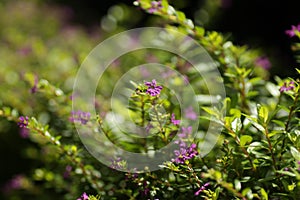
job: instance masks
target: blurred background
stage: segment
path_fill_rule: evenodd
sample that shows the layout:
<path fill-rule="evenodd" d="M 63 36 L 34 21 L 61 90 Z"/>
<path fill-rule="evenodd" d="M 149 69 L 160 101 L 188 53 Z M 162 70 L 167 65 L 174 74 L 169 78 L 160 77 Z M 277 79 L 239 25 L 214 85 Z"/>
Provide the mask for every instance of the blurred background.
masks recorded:
<path fill-rule="evenodd" d="M 133 0 L 103 0 L 99 1 L 93 0 L 18 0 L 0 0 L 0 105 L 12 105 L 21 112 L 35 114 L 49 106 L 36 107 L 34 112 L 31 107 L 34 103 L 30 96 L 23 91 L 28 92 L 28 85 L 17 85 L 20 79 L 19 75 L 29 70 L 35 72 L 40 77 L 45 78 L 56 83 L 58 78 L 63 80 L 57 85 L 67 92 L 71 92 L 76 71 L 82 61 L 97 44 L 106 38 L 116 33 L 133 28 L 147 26 L 158 26 L 164 23 L 160 18 L 148 14 L 133 6 Z M 276 0 L 184 0 L 169 0 L 170 4 L 182 11 L 198 25 L 204 26 L 208 30 L 213 30 L 221 32 L 230 40 L 239 45 L 247 45 L 251 48 L 262 48 L 263 55 L 268 57 L 272 65 L 270 71 L 272 75 L 277 75 L 281 77 L 294 76 L 294 69 L 297 65 L 290 47 L 293 40 L 285 34 L 285 30 L 290 29 L 291 25 L 296 25 L 300 22 L 299 1 L 291 0 L 282 1 Z M 33 166 L 38 167 L 42 163 L 36 159 L 36 144 L 24 138 L 15 123 L 0 118 L 0 154 L 1 158 L 0 177 L 0 187 L 4 188 L 9 180 L 16 174 L 26 174 Z M 55 121 L 56 125 L 60 127 L 59 121 Z M 43 119 L 48 123 L 45 119 L 46 113 Z"/>
<path fill-rule="evenodd" d="M 214 30 L 225 33 L 229 39 L 240 45 L 246 44 L 251 48 L 263 48 L 265 55 L 271 59 L 272 67 L 271 72 L 277 75 L 284 76 L 294 74 L 295 60 L 291 51 L 290 46 L 292 40 L 284 33 L 292 25 L 297 25 L 300 21 L 300 17 L 299 10 L 300 2 L 292 0 L 283 1 L 277 0 L 266 0 L 262 1 L 258 0 L 185 0 L 169 0 L 170 4 L 182 11 L 184 11 L 188 17 L 194 20 L 197 25 L 201 25 L 210 30 Z M 103 29 L 105 22 L 114 21 L 110 12 L 114 5 L 121 5 L 126 7 L 131 16 L 136 16 L 123 21 L 123 25 L 127 24 L 128 28 L 132 28 L 140 26 L 154 25 L 158 23 L 153 23 L 153 16 L 132 8 L 132 0 L 105 0 L 99 1 L 89 0 L 85 1 L 75 0 L 49 0 L 45 2 L 68 7 L 72 10 L 72 23 L 80 24 L 88 28 L 100 25 Z"/>

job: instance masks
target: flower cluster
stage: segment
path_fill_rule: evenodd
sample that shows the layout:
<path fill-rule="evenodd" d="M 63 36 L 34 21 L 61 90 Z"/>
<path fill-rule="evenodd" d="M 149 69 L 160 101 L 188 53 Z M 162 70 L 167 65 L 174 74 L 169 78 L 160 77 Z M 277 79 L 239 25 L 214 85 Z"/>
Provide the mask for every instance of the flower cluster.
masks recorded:
<path fill-rule="evenodd" d="M 89 199 L 88 195 L 84 192 L 79 199 L 78 197 L 77 200 L 89 200 Z"/>
<path fill-rule="evenodd" d="M 175 118 L 175 114 L 173 113 L 172 112 L 171 119 L 171 123 L 175 125 L 179 125 L 180 124 L 180 120 L 176 120 Z"/>
<path fill-rule="evenodd" d="M 77 122 L 82 124 L 84 125 L 90 120 L 91 114 L 89 112 L 77 111 L 72 111 L 71 114 L 71 118 L 70 116 L 69 121 L 73 123 Z"/>
<path fill-rule="evenodd" d="M 176 158 L 172 160 L 173 162 L 180 163 L 185 163 L 185 161 L 194 158 L 197 154 L 198 156 L 197 145 L 193 143 L 190 147 L 187 147 L 187 145 L 184 139 L 189 137 L 190 134 L 191 136 L 192 131 L 192 127 L 190 126 L 188 127 L 182 127 L 182 132 L 178 134 L 178 136 L 180 139 L 175 141 L 174 143 L 179 145 L 179 150 L 175 150 L 174 153 L 176 157 Z"/>
<path fill-rule="evenodd" d="M 24 127 L 20 129 L 19 133 L 22 138 L 28 138 L 29 136 L 29 129 Z"/>
<path fill-rule="evenodd" d="M 65 171 L 63 175 L 63 178 L 66 179 L 70 177 L 70 174 L 72 170 L 72 166 L 68 165 L 67 165 L 65 169 Z"/>
<path fill-rule="evenodd" d="M 110 166 L 110 168 L 118 170 L 122 169 L 126 169 L 126 161 L 122 160 L 123 159 L 119 157 L 117 158 L 116 159 L 111 161 L 112 163 Z"/>
<path fill-rule="evenodd" d="M 198 118 L 197 114 L 194 110 L 192 106 L 188 107 L 186 110 L 185 108 L 184 114 L 185 112 L 185 117 L 188 119 L 192 120 L 196 120 Z"/>
<path fill-rule="evenodd" d="M 158 96 L 163 88 L 162 86 L 158 86 L 155 79 L 153 79 L 152 82 L 145 82 L 145 85 L 148 87 L 146 93 L 151 95 L 152 96 Z"/>
<path fill-rule="evenodd" d="M 295 85 L 294 81 L 293 81 L 288 82 L 290 83 L 284 82 L 283 86 L 281 86 L 279 90 L 281 91 L 279 92 L 289 91 L 294 89 L 295 87 L 294 83 Z"/>
<path fill-rule="evenodd" d="M 286 30 L 285 32 L 289 37 L 293 37 L 297 34 L 295 33 L 299 33 L 300 31 L 300 24 L 296 25 L 298 26 L 292 25 L 290 30 Z"/>
<path fill-rule="evenodd" d="M 148 10 L 149 13 L 154 13 L 160 10 L 161 8 L 162 10 L 162 2 L 160 1 L 152 1 L 151 4 L 151 6 Z"/>
<path fill-rule="evenodd" d="M 22 175 L 16 175 L 8 182 L 7 182 L 3 189 L 5 193 L 6 192 L 7 193 L 13 190 L 20 189 L 22 188 L 22 185 L 25 179 L 26 178 Z"/>
<path fill-rule="evenodd" d="M 199 190 L 195 192 L 195 194 L 193 195 L 198 196 L 202 191 L 206 190 L 206 187 L 210 185 L 210 183 L 206 183 L 202 186 L 201 186 Z"/>
<path fill-rule="evenodd" d="M 183 164 L 185 163 L 185 161 L 193 158 L 198 155 L 197 146 L 196 144 L 192 144 L 190 147 L 186 148 L 180 148 L 179 150 L 175 150 L 174 153 L 176 157 L 176 158 L 172 160 L 174 162 L 178 164 L 180 163 Z"/>
<path fill-rule="evenodd" d="M 266 70 L 269 70 L 271 67 L 271 63 L 269 59 L 267 57 L 263 56 L 264 57 L 260 57 L 255 60 L 255 64 L 260 67 Z"/>
<path fill-rule="evenodd" d="M 20 117 L 19 118 L 18 126 L 21 128 L 27 128 L 28 124 L 28 120 L 29 120 L 28 116 L 24 116 L 26 117 L 22 116 Z"/>

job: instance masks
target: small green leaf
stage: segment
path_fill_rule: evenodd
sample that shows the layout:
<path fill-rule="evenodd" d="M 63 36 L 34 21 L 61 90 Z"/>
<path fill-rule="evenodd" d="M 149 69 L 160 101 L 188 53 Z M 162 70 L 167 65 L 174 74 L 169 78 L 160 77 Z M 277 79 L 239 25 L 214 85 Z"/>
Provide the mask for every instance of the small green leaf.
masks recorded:
<path fill-rule="evenodd" d="M 267 107 L 265 106 L 261 106 L 257 108 L 259 109 L 258 114 L 260 119 L 263 120 L 264 123 L 266 123 L 268 119 L 268 116 L 269 112 Z"/>
<path fill-rule="evenodd" d="M 294 173 L 287 171 L 277 171 L 277 173 L 289 176 L 293 177 L 297 177 L 296 176 Z"/>
<path fill-rule="evenodd" d="M 241 190 L 241 182 L 237 179 L 235 179 L 234 182 L 235 188 L 237 191 Z"/>
<path fill-rule="evenodd" d="M 296 161 L 300 161 L 300 154 L 298 150 L 294 147 L 292 147 L 294 146 L 290 147 L 292 156 L 294 157 Z"/>
<path fill-rule="evenodd" d="M 219 116 L 219 114 L 216 110 L 209 107 L 203 107 L 201 108 L 209 114 L 217 117 Z"/>
<path fill-rule="evenodd" d="M 233 108 L 231 109 L 230 110 L 230 115 L 232 115 L 237 118 L 240 118 L 241 116 L 241 111 L 238 109 Z"/>
<path fill-rule="evenodd" d="M 204 36 L 205 32 L 205 29 L 202 27 L 196 26 L 195 29 L 196 35 L 201 37 Z"/>
<path fill-rule="evenodd" d="M 272 120 L 272 122 L 276 123 L 278 126 L 279 124 L 279 126 L 284 128 L 285 127 L 285 123 L 279 120 Z"/>
<path fill-rule="evenodd" d="M 264 188 L 261 188 L 260 191 L 262 199 L 263 200 L 268 200 L 268 195 L 266 191 L 265 192 Z"/>
<path fill-rule="evenodd" d="M 242 137 L 241 135 L 240 141 L 240 145 L 243 147 L 247 144 L 251 143 L 253 139 L 251 136 L 247 135 L 243 135 Z"/>
<path fill-rule="evenodd" d="M 176 14 L 179 21 L 184 22 L 186 19 L 186 17 L 184 13 L 179 11 L 176 11 Z"/>

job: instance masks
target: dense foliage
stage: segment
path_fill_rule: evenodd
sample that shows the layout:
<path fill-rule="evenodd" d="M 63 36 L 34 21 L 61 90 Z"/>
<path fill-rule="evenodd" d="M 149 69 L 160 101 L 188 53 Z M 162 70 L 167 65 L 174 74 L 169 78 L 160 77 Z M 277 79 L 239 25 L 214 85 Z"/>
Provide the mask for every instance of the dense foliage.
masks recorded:
<path fill-rule="evenodd" d="M 181 12 L 169 5 L 167 1 L 138 0 L 133 3 L 146 12 L 159 16 L 165 27 L 193 37 L 208 52 L 221 75 L 226 95 L 222 101 L 216 97 L 214 104 L 210 102 L 211 95 L 204 80 L 190 63 L 174 54 L 152 50 L 140 50 L 119 58 L 111 64 L 98 84 L 106 87 L 97 88 L 95 99 L 97 114 L 93 115 L 85 110 L 72 110 L 72 100 L 76 99 L 76 94 L 72 94 L 72 89 L 78 67 L 99 38 L 88 34 L 76 27 L 68 27 L 50 13 L 46 12 L 47 8 L 37 9 L 34 4 L 22 2 L 1 5 L 0 11 L 8 8 L 9 12 L 0 12 L 0 25 L 6 29 L 0 29 L 1 54 L 0 83 L 0 128 L 3 134 L 12 132 L 18 125 L 21 137 L 30 142 L 27 148 L 21 150 L 24 156 L 35 161 L 30 171 L 13 177 L 2 189 L 8 199 L 183 199 L 189 198 L 198 199 L 298 199 L 300 192 L 300 138 L 299 119 L 300 71 L 295 69 L 295 76 L 282 79 L 275 77 L 270 78 L 268 71 L 271 64 L 261 51 L 250 49 L 246 46 L 238 46 L 226 40 L 222 34 L 197 26 Z M 104 134 L 116 145 L 132 152 L 148 154 L 172 142 L 175 149 L 170 154 L 171 159 L 159 165 L 160 170 L 152 171 L 148 170 L 138 171 L 128 167 L 129 163 L 115 155 L 111 157 L 111 166 L 106 166 L 100 163 L 86 151 L 77 134 L 74 124 L 86 127 L 98 133 Z M 144 81 L 129 80 L 126 90 L 131 91 L 127 106 L 118 101 L 114 108 L 110 108 L 110 99 L 114 85 L 130 68 L 153 60 L 185 75 L 180 77 L 171 71 L 164 73 L 164 80 L 150 79 L 146 69 L 140 73 Z M 141 135 L 149 135 L 145 140 L 115 130 L 110 124 L 112 109 L 118 109 L 118 113 L 128 113 L 134 124 L 145 128 Z M 177 88 L 175 92 L 181 95 L 187 83 L 195 90 L 197 98 L 197 107 L 190 106 L 181 111 L 180 104 L 174 98 L 174 91 L 167 88 L 168 84 Z M 207 154 L 202 156 L 203 135 L 208 131 L 211 124 L 221 129 L 215 129 L 217 135 L 215 144 Z M 300 26 L 293 26 L 286 35 L 300 39 Z M 186 120 L 198 122 L 198 126 L 188 126 Z M 23 8 L 24 12 L 18 12 L 18 6 Z M 294 50 L 298 49 L 299 45 L 295 43 Z"/>

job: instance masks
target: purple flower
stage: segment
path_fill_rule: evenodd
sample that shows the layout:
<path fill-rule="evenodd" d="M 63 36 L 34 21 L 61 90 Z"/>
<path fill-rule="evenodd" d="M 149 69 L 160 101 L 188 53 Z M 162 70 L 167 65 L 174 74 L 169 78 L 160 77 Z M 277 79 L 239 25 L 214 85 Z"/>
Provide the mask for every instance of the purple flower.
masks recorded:
<path fill-rule="evenodd" d="M 72 167 L 73 166 L 67 165 L 65 169 L 65 171 L 63 175 L 63 178 L 66 179 L 70 177 L 70 172 L 72 171 Z"/>
<path fill-rule="evenodd" d="M 83 124 L 83 125 L 87 123 L 90 119 L 91 115 L 89 112 L 77 111 L 72 111 L 71 114 L 71 118 L 70 116 L 69 121 L 73 123 L 77 122 Z"/>
<path fill-rule="evenodd" d="M 175 114 L 173 113 L 172 112 L 171 119 L 171 123 L 173 123 L 175 125 L 179 125 L 180 124 L 180 120 L 176 120 L 175 118 Z"/>
<path fill-rule="evenodd" d="M 192 133 L 192 127 L 190 126 L 186 128 L 184 127 L 182 127 L 182 132 L 179 134 L 177 135 L 181 138 L 185 138 Z"/>
<path fill-rule="evenodd" d="M 8 193 L 12 191 L 12 190 L 21 189 L 25 178 L 23 175 L 16 175 L 6 183 L 3 189 L 4 191 L 4 192 Z"/>
<path fill-rule="evenodd" d="M 293 90 L 295 87 L 294 83 L 295 85 L 294 81 L 290 81 L 289 83 L 285 82 L 284 82 L 283 86 L 280 87 L 279 91 L 281 92 Z"/>
<path fill-rule="evenodd" d="M 26 117 L 22 116 L 20 117 L 19 118 L 18 126 L 21 128 L 27 128 L 28 126 L 28 120 L 29 120 L 28 116 L 24 116 Z"/>
<path fill-rule="evenodd" d="M 112 165 L 111 163 L 110 168 L 118 170 L 123 169 L 125 169 L 126 161 L 123 160 L 119 157 L 114 160 L 112 159 L 111 161 Z"/>
<path fill-rule="evenodd" d="M 264 57 L 260 57 L 256 59 L 255 64 L 260 67 L 266 70 L 269 70 L 271 67 L 271 63 L 267 57 L 263 56 Z"/>
<path fill-rule="evenodd" d="M 292 25 L 290 30 L 286 30 L 285 33 L 290 37 L 292 37 L 296 35 L 297 34 L 295 33 L 300 31 L 300 24 L 296 25 L 298 26 Z"/>
<path fill-rule="evenodd" d="M 147 196 L 150 191 L 151 190 L 147 187 L 147 183 L 145 180 L 143 183 L 143 188 L 144 189 L 140 190 L 140 192 L 143 196 Z"/>
<path fill-rule="evenodd" d="M 151 8 L 148 9 L 149 14 L 150 13 L 154 13 L 160 10 L 161 8 L 162 10 L 162 2 L 160 1 L 152 1 L 151 4 Z"/>
<path fill-rule="evenodd" d="M 182 164 L 186 162 L 184 161 L 194 158 L 197 154 L 198 156 L 197 146 L 196 144 L 192 144 L 189 148 L 182 148 L 182 146 L 179 150 L 175 150 L 174 153 L 176 157 L 176 158 L 171 161 L 178 163 L 176 164 L 180 163 Z"/>
<path fill-rule="evenodd" d="M 20 129 L 19 133 L 22 138 L 28 138 L 29 136 L 29 129 L 24 127 Z"/>
<path fill-rule="evenodd" d="M 192 106 L 188 107 L 186 110 L 185 108 L 184 114 L 185 112 L 185 116 L 187 119 L 196 120 L 198 117 Z"/>
<path fill-rule="evenodd" d="M 89 199 L 88 195 L 84 192 L 79 199 L 78 197 L 77 200 L 89 200 Z"/>
<path fill-rule="evenodd" d="M 195 192 L 195 194 L 193 195 L 197 196 L 204 190 L 206 190 L 206 187 L 210 185 L 210 183 L 206 183 L 202 186 L 201 186 L 199 190 Z"/>
<path fill-rule="evenodd" d="M 162 86 L 158 86 L 155 79 L 153 79 L 152 82 L 145 82 L 145 85 L 148 86 L 146 93 L 152 95 L 150 96 L 155 96 L 159 95 L 163 87 Z"/>
<path fill-rule="evenodd" d="M 150 123 L 149 122 L 145 128 L 146 132 L 149 133 L 150 131 L 153 127 L 154 126 Z"/>

